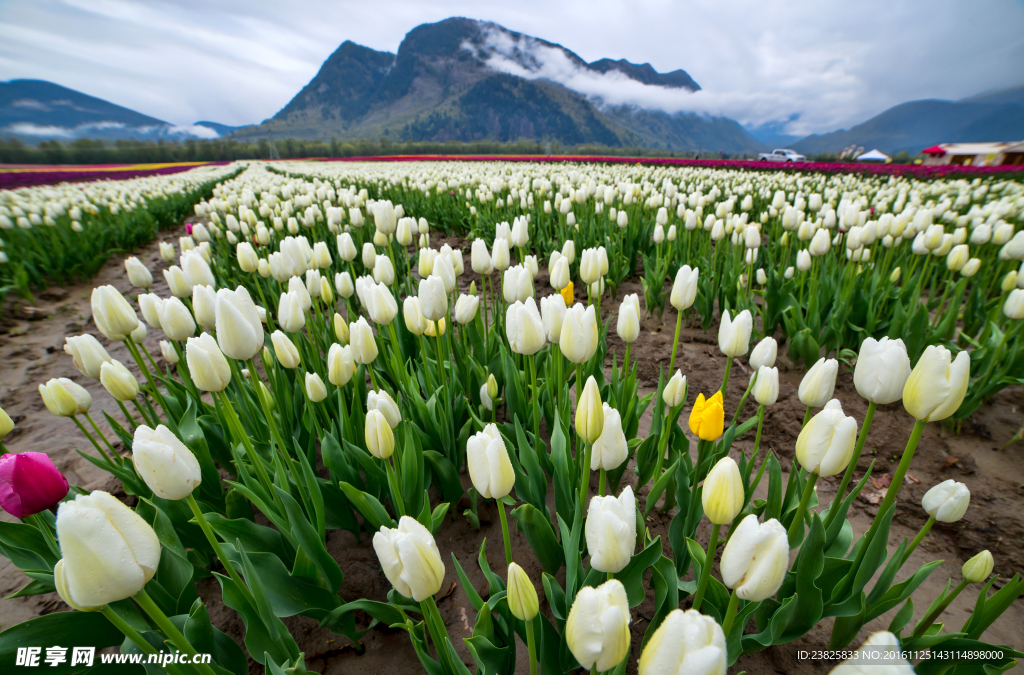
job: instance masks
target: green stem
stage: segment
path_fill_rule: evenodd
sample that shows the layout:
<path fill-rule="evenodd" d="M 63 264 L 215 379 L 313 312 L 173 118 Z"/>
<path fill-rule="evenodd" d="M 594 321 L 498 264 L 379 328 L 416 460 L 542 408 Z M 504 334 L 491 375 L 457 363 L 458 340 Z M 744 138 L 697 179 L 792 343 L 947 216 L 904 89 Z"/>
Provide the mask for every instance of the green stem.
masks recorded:
<path fill-rule="evenodd" d="M 502 498 L 498 498 L 494 501 L 497 503 L 505 550 L 506 566 L 511 565 L 512 561 L 512 554 L 510 538 L 506 514 L 505 513 L 505 506 Z"/>
<path fill-rule="evenodd" d="M 180 651 L 194 658 L 197 652 L 176 627 L 143 589 L 134 596 L 135 601 L 150 617 L 161 631 Z M 211 667 L 206 664 L 192 664 L 202 675 L 216 675 Z"/>
<path fill-rule="evenodd" d="M 968 584 L 967 580 L 962 580 L 950 593 L 943 598 L 941 602 L 918 623 L 911 637 L 916 638 L 920 638 L 935 621 Z"/>
<path fill-rule="evenodd" d="M 84 416 L 110 451 L 112 455 L 120 457 L 116 451 L 105 437 L 104 435 L 89 413 L 85 411 Z"/>
<path fill-rule="evenodd" d="M 151 354 L 148 351 L 144 344 L 140 343 L 137 345 L 141 350 L 142 352 L 147 358 L 154 371 L 159 372 L 160 370 Z"/>
<path fill-rule="evenodd" d="M 936 521 L 935 516 L 930 516 L 929 518 L 904 553 L 900 566 L 905 565 L 912 553 L 928 533 Z"/>
<path fill-rule="evenodd" d="M 606 486 L 606 470 L 601 467 L 599 475 L 599 496 L 605 496 Z"/>
<path fill-rule="evenodd" d="M 723 395 L 726 393 L 727 387 L 728 382 L 733 361 L 733 357 L 727 357 L 727 364 L 725 370 L 723 381 L 721 388 Z"/>
<path fill-rule="evenodd" d="M 757 377 L 757 372 L 755 371 L 735 411 L 734 416 L 730 424 L 730 425 L 735 424 L 756 381 Z"/>
<path fill-rule="evenodd" d="M 725 634 L 727 639 L 735 619 L 739 601 L 737 591 L 733 588 L 726 611 L 723 626 L 723 631 Z"/>
<path fill-rule="evenodd" d="M 193 513 L 197 522 L 211 545 L 215 554 L 226 570 L 238 589 L 252 606 L 256 606 L 255 600 L 248 588 L 225 554 L 212 529 L 191 493 L 185 499 Z"/>
<path fill-rule="evenodd" d="M 590 469 L 592 448 L 590 443 L 584 443 L 583 460 L 583 464 L 581 467 L 581 481 L 579 499 L 579 506 L 582 513 L 585 513 L 586 500 L 589 490 L 589 483 Z"/>
<path fill-rule="evenodd" d="M 881 518 L 892 505 L 901 486 L 906 474 L 921 436 L 926 425 L 925 421 L 917 420 L 909 438 L 900 462 L 887 491 L 869 530 L 868 535 L 872 536 L 877 529 Z"/>
<path fill-rule="evenodd" d="M 711 569 L 715 558 L 720 525 L 715 523 L 712 528 L 708 550 L 699 580 L 692 607 L 693 610 L 699 610 L 711 575 Z"/>
<path fill-rule="evenodd" d="M 154 428 L 158 424 L 148 415 L 143 407 L 139 405 L 137 398 L 133 402 L 138 412 L 143 419 L 146 424 Z"/>
<path fill-rule="evenodd" d="M 631 343 L 627 343 L 623 362 L 623 379 L 628 378 L 630 371 L 630 361 Z M 671 376 L 671 370 L 670 373 Z"/>
<path fill-rule="evenodd" d="M 811 417 L 812 410 L 811 406 L 807 406 L 805 411 L 805 415 L 801 426 L 801 430 L 806 426 Z"/>
<path fill-rule="evenodd" d="M 108 605 L 104 605 L 100 610 L 101 613 L 145 654 L 154 654 L 159 652 L 147 641 L 131 626 L 125 621 Z"/>
<path fill-rule="evenodd" d="M 531 381 L 533 393 L 534 433 L 534 445 L 538 444 L 540 440 L 539 431 L 540 418 L 539 395 L 536 372 L 536 353 L 530 357 L 528 357 L 530 369 Z"/>
<path fill-rule="evenodd" d="M 528 619 L 526 622 L 527 644 L 528 648 L 530 669 L 530 675 L 537 675 L 538 667 L 537 653 L 534 634 L 534 619 Z"/>
<path fill-rule="evenodd" d="M 25 517 L 25 519 L 30 521 L 39 531 L 42 535 L 50 550 L 58 559 L 62 557 L 60 549 L 55 539 L 52 531 L 49 525 L 43 517 L 36 513 Z"/>
<path fill-rule="evenodd" d="M 844 474 L 824 524 L 826 531 L 834 520 L 837 512 L 836 507 L 844 499 L 847 488 L 851 480 L 864 446 L 873 418 L 876 408 L 876 402 L 870 401 L 854 451 Z"/>
<path fill-rule="evenodd" d="M 282 513 L 284 513 L 283 506 L 263 463 L 263 459 L 257 453 L 249 437 L 245 432 L 230 400 L 222 390 L 218 395 L 221 401 L 221 408 L 232 433 L 236 438 L 236 442 L 241 442 L 245 448 L 251 464 L 255 469 L 262 484 Z"/>
<path fill-rule="evenodd" d="M 670 366 L 668 371 L 670 378 L 674 371 L 674 367 L 681 327 L 682 313 L 681 311 L 677 311 L 677 319 L 670 361 Z M 628 352 L 629 346 L 627 343 L 627 360 L 628 358 Z"/>
<path fill-rule="evenodd" d="M 107 462 L 113 465 L 117 465 L 100 445 L 96 441 L 81 422 L 77 418 L 77 417 L 73 415 L 69 417 L 90 441 Z"/>
<path fill-rule="evenodd" d="M 802 497 L 789 530 L 788 535 L 790 549 L 795 547 L 798 534 L 802 535 L 803 529 L 803 521 L 811 497 L 814 492 L 814 487 L 816 482 L 819 477 L 817 473 L 810 473 L 807 478 Z"/>
<path fill-rule="evenodd" d="M 125 344 L 131 354 L 142 371 L 150 387 L 150 392 L 157 404 L 163 412 L 165 418 L 170 419 L 164 404 L 163 398 L 160 394 L 152 375 L 133 340 L 130 336 L 126 336 Z"/>
<path fill-rule="evenodd" d="M 131 415 L 122 401 L 117 400 L 117 404 L 126 418 L 129 424 L 133 430 L 138 426 L 135 420 Z"/>
<path fill-rule="evenodd" d="M 440 615 L 433 596 L 429 596 L 419 603 L 425 619 L 429 616 L 428 626 L 432 626 L 431 634 L 439 660 L 445 668 L 446 672 L 453 673 L 457 672 L 451 662 L 451 656 L 444 639 L 448 637 L 443 620 Z"/>
<path fill-rule="evenodd" d="M 766 408 L 764 405 L 759 405 L 757 413 L 758 421 L 752 458 L 756 458 L 758 452 L 761 439 L 764 419 Z"/>
<path fill-rule="evenodd" d="M 403 499 L 401 495 L 400 485 L 392 463 L 389 460 L 385 459 L 381 461 L 384 463 L 388 481 L 391 491 L 391 495 L 396 514 L 399 518 L 403 515 L 407 515 Z"/>

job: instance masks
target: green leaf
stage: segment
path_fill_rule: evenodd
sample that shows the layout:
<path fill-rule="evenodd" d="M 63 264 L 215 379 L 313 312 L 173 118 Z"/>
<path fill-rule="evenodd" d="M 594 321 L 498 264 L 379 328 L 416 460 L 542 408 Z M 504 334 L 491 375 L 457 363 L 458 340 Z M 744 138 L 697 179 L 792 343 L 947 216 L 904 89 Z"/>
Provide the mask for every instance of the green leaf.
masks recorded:
<path fill-rule="evenodd" d="M 70 666 L 70 656 L 74 647 L 94 647 L 98 649 L 119 646 L 123 641 L 125 636 L 100 613 L 72 611 L 48 614 L 17 624 L 0 633 L 0 672 L 13 673 L 23 669 L 15 666 L 18 647 L 43 647 L 40 672 L 51 674 L 65 674 L 81 671 L 81 665 Z M 55 644 L 68 648 L 66 663 L 51 667 L 42 663 L 46 648 Z"/>
<path fill-rule="evenodd" d="M 305 517 L 296 501 L 286 492 L 275 486 L 278 494 L 284 504 L 293 533 L 302 546 L 310 556 L 331 591 L 336 594 L 343 581 L 342 572 L 338 564 L 327 551 L 317 532 Z"/>
<path fill-rule="evenodd" d="M 643 586 L 643 578 L 647 570 L 662 558 L 662 547 L 660 536 L 654 538 L 640 553 L 631 557 L 625 568 L 612 576 L 617 579 L 625 586 L 630 607 L 635 607 L 642 603 L 645 597 L 645 590 Z"/>
<path fill-rule="evenodd" d="M 517 528 L 524 533 L 530 545 L 545 571 L 553 575 L 565 562 L 563 551 L 549 522 L 537 508 L 530 504 L 523 504 L 510 512 L 517 521 Z"/>
<path fill-rule="evenodd" d="M 379 501 L 374 497 L 345 482 L 339 482 L 340 486 L 345 495 L 369 524 L 374 531 L 379 531 L 380 527 L 396 528 L 396 524 Z"/>

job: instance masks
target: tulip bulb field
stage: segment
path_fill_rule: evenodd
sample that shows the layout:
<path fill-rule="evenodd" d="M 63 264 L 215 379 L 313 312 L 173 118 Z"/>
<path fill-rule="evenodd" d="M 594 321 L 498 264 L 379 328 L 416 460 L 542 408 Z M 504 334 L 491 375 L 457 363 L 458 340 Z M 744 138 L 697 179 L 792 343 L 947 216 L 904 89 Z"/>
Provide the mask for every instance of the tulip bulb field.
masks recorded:
<path fill-rule="evenodd" d="M 1012 669 L 1024 654 L 1022 448 L 1024 433 L 1024 185 L 1018 176 L 948 172 L 940 176 L 743 169 L 722 165 L 669 166 L 511 161 L 277 162 L 201 167 L 169 175 L 0 190 L 0 283 L 7 295 L 2 307 L 0 453 L 0 663 L 4 673 L 135 672 L 216 675 L 331 673 L 722 675 L 727 672 L 990 674 Z M 71 648 L 95 648 L 95 661 L 73 663 Z M 140 665 L 106 665 L 116 655 L 138 655 Z"/>

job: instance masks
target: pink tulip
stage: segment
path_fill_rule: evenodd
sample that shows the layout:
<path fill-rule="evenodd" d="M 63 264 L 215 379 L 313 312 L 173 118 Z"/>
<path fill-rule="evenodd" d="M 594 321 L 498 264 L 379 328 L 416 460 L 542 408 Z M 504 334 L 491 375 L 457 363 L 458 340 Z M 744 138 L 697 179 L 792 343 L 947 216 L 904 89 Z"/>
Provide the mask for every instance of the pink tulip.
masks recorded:
<path fill-rule="evenodd" d="M 48 509 L 59 503 L 68 493 L 69 485 L 67 480 L 46 454 L 34 452 L 0 455 L 0 508 L 20 519 Z"/>

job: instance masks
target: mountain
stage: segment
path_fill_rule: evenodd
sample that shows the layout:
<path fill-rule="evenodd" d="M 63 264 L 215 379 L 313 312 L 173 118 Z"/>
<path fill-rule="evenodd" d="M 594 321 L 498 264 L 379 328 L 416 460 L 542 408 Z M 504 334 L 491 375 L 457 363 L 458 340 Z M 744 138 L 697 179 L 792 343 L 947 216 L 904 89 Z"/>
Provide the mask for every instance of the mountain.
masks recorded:
<path fill-rule="evenodd" d="M 695 91 L 701 87 L 682 69 L 660 74 L 649 64 L 636 64 L 623 60 L 602 59 L 589 63 L 562 46 L 508 30 L 493 23 L 453 17 L 437 23 L 418 26 L 406 34 L 396 54 L 376 51 L 346 40 L 323 64 L 317 74 L 278 114 L 262 123 L 233 132 L 231 137 L 243 140 L 294 138 L 348 139 L 381 138 L 422 141 L 523 140 L 557 141 L 569 145 L 595 143 L 610 146 L 643 146 L 685 151 L 708 150 L 736 153 L 760 150 L 763 146 L 733 120 L 682 113 L 672 114 L 632 106 L 608 105 L 599 97 L 585 95 L 554 80 L 558 73 L 568 71 L 597 83 Z"/>
<path fill-rule="evenodd" d="M 187 126 L 177 126 L 112 103 L 50 82 L 39 80 L 13 80 L 0 83 L 0 137 L 12 137 L 31 143 L 52 139 L 69 140 L 80 138 L 154 140 L 184 140 L 190 138 L 216 138 L 237 128 L 209 122 L 202 122 Z"/>
<path fill-rule="evenodd" d="M 1024 86 L 1014 88 L 984 93 L 958 101 L 940 100 L 923 100 L 907 102 L 893 107 L 857 126 L 828 134 L 808 136 L 792 145 L 793 149 L 806 154 L 834 153 L 851 145 L 875 148 L 891 154 L 903 151 L 914 154 L 929 146 L 945 142 L 969 142 L 1024 140 Z"/>

